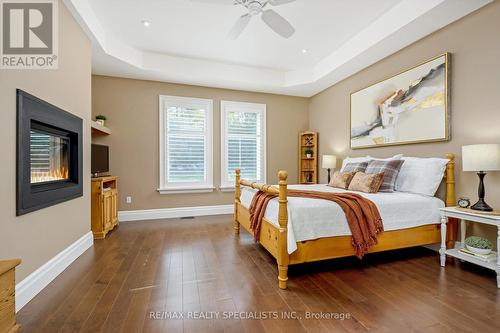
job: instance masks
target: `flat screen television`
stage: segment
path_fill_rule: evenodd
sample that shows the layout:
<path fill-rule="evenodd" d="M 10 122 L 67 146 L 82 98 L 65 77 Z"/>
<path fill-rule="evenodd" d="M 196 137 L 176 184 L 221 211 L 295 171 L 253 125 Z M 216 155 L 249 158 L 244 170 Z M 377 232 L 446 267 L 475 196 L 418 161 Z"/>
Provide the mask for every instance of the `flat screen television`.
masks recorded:
<path fill-rule="evenodd" d="M 92 144 L 91 149 L 91 173 L 96 176 L 97 174 L 109 172 L 109 147 L 104 145 Z"/>

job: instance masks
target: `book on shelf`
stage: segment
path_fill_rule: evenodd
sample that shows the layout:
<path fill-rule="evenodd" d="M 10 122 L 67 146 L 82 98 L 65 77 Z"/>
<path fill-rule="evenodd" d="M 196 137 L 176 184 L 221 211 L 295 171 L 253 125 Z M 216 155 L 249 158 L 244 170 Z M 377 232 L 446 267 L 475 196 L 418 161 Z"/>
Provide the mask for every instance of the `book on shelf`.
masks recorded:
<path fill-rule="evenodd" d="M 497 253 L 493 251 L 490 254 L 486 255 L 477 254 L 470 251 L 465 248 L 461 248 L 459 251 L 462 253 L 480 260 L 487 262 L 492 262 L 496 261 L 497 257 Z"/>

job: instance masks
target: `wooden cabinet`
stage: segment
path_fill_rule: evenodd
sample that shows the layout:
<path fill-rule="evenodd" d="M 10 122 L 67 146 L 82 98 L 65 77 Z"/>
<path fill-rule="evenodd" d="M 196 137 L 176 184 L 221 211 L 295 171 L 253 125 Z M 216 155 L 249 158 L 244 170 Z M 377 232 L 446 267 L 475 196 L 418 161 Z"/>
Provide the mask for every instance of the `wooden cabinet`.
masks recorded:
<path fill-rule="evenodd" d="M 118 190 L 117 185 L 118 178 L 113 176 L 105 177 L 92 178 L 91 195 L 91 220 L 91 228 L 95 239 L 100 239 L 105 238 L 106 234 L 118 224 L 117 207 Z"/>
<path fill-rule="evenodd" d="M 15 259 L 13 260 L 1 260 L 0 263 L 0 332 L 14 333 L 19 331 L 20 327 L 16 322 L 15 311 L 15 267 L 20 264 L 21 260 L 19 259 Z"/>
<path fill-rule="evenodd" d="M 299 184 L 316 184 L 318 181 L 318 134 L 315 132 L 304 132 L 299 134 Z"/>

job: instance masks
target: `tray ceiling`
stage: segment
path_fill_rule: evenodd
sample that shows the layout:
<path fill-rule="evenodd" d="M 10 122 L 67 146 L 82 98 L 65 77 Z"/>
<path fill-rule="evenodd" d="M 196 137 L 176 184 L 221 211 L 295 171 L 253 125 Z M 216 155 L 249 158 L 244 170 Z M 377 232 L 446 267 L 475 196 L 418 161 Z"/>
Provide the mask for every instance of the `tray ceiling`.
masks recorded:
<path fill-rule="evenodd" d="M 227 34 L 238 17 L 246 13 L 241 6 L 223 5 L 187 0 L 64 0 L 93 42 L 93 73 L 98 74 L 163 81 L 302 96 L 311 96 L 337 82 L 483 6 L 492 0 L 300 0 L 273 8 L 295 27 L 296 32 L 289 40 L 278 36 L 257 18 L 253 19 L 239 38 L 235 40 L 227 39 Z M 151 24 L 147 27 L 142 24 L 145 20 Z M 447 50 L 435 50 L 437 54 Z"/>

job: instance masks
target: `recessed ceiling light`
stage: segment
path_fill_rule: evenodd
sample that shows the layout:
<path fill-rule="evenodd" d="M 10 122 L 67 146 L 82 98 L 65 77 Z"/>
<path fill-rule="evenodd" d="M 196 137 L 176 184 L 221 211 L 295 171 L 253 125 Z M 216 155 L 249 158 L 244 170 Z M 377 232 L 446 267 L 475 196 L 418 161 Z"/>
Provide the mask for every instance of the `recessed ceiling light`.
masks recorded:
<path fill-rule="evenodd" d="M 150 26 L 150 22 L 146 20 L 143 20 L 142 23 L 144 27 L 149 27 Z"/>
<path fill-rule="evenodd" d="M 305 54 L 308 52 L 306 49 L 302 49 L 302 53 Z"/>

